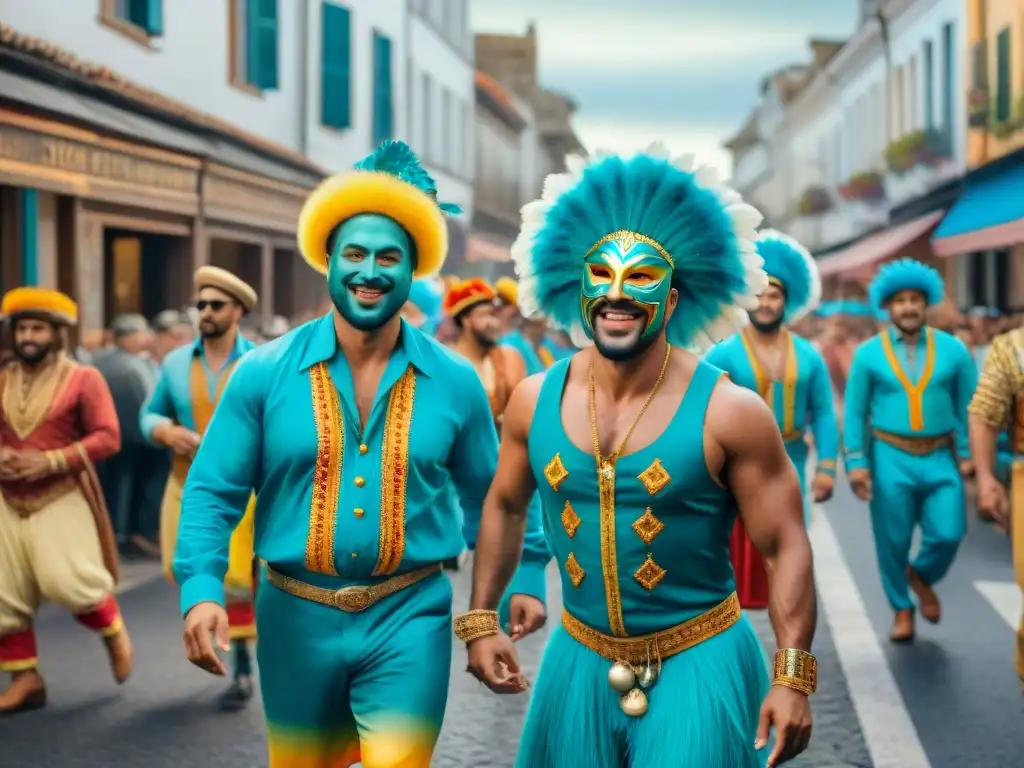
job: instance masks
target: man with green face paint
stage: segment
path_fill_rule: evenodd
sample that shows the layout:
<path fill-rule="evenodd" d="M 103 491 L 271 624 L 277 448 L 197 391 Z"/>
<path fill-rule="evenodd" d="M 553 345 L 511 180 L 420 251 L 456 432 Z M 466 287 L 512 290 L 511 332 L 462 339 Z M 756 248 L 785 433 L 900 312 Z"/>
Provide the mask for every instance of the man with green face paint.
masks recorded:
<path fill-rule="evenodd" d="M 216 675 L 224 672 L 213 645 L 226 642 L 222 582 L 229 536 L 252 488 L 256 488 L 255 552 L 267 565 L 257 599 L 258 657 L 272 768 L 342 768 L 360 761 L 365 768 L 428 768 L 446 705 L 451 652 L 451 589 L 440 564 L 474 545 L 482 503 L 497 464 L 497 437 L 487 395 L 472 366 L 401 318 L 413 282 L 438 272 L 447 252 L 446 205 L 437 203 L 435 184 L 406 144 L 387 142 L 351 172 L 327 179 L 308 199 L 299 221 L 300 248 L 306 261 L 326 275 L 333 311 L 254 351 L 235 371 L 196 458 L 185 489 L 175 567 L 186 618 L 185 643 L 189 660 Z M 541 572 L 549 555 L 524 556 L 521 569 Z"/>
<path fill-rule="evenodd" d="M 523 208 L 523 228 L 512 250 L 520 280 L 520 307 L 526 317 L 543 317 L 555 328 L 566 330 L 583 350 L 522 383 L 512 395 L 504 416 L 500 465 L 485 504 L 479 538 L 470 611 L 456 618 L 456 632 L 468 645 L 470 671 L 495 692 L 515 693 L 519 687 L 517 653 L 493 613 L 515 570 L 524 514 L 533 492 L 539 492 L 548 542 L 560 567 L 564 608 L 561 624 L 552 631 L 534 688 L 517 759 L 520 768 L 640 768 L 747 768 L 786 761 L 806 748 L 810 732 L 809 694 L 815 690 L 816 664 L 809 651 L 816 620 L 810 545 L 802 522 L 800 486 L 771 413 L 757 395 L 726 380 L 722 372 L 690 351 L 738 330 L 768 282 L 753 244 L 760 216 L 705 168 L 694 170 L 690 159 L 670 160 L 660 145 L 632 157 L 568 158 L 568 173 L 547 178 L 542 199 Z M 738 605 L 728 546 L 737 513 L 773 567 L 773 616 L 779 648 L 771 685 L 760 641 Z M 770 729 L 775 728 L 776 745 L 767 750 Z"/>

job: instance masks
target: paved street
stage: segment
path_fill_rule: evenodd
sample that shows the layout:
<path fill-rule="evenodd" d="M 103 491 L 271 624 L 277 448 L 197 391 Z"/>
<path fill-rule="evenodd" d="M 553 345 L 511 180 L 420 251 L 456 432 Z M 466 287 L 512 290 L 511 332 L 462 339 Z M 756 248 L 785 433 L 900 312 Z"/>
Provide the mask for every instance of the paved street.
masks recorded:
<path fill-rule="evenodd" d="M 816 550 L 821 609 L 816 649 L 821 665 L 820 693 L 813 699 L 816 725 L 811 751 L 793 765 L 803 768 L 1005 768 L 1024 764 L 1023 702 L 1011 664 L 1012 625 L 1020 608 L 1020 597 L 1013 587 L 1007 542 L 985 526 L 974 525 L 956 569 L 942 589 L 946 620 L 938 627 L 921 627 L 919 641 L 911 647 L 893 648 L 885 641 L 890 619 L 875 572 L 866 509 L 842 490 L 824 514 L 817 510 L 811 531 Z M 51 707 L 43 711 L 0 721 L 0 764 L 5 768 L 87 768 L 191 766 L 234 768 L 266 766 L 259 706 L 241 715 L 221 715 L 214 710 L 221 683 L 189 667 L 181 656 L 174 591 L 148 565 L 129 568 L 122 605 L 135 639 L 138 671 L 122 690 L 112 685 L 101 645 L 54 608 L 45 609 L 40 621 L 41 650 L 50 687 Z M 456 648 L 449 713 L 435 763 L 440 768 L 500 768 L 511 766 L 527 698 L 492 697 L 464 673 L 464 650 Z M 534 673 L 544 637 L 536 637 L 522 644 L 528 673 Z M 457 605 L 468 600 L 468 572 L 455 575 Z M 754 617 L 768 648 L 774 645 L 765 615 Z"/>

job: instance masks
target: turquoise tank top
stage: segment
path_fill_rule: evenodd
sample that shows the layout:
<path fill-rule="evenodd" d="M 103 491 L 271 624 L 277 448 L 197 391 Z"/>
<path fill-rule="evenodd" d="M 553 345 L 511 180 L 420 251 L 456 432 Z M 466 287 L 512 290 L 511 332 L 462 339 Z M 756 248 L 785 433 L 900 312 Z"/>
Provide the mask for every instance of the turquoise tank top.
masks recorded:
<path fill-rule="evenodd" d="M 722 371 L 700 360 L 680 405 L 664 432 L 649 446 L 618 458 L 602 504 L 597 465 L 592 453 L 582 450 L 569 441 L 562 425 L 561 402 L 570 362 L 569 358 L 553 363 L 542 385 L 528 439 L 529 461 L 539 489 L 547 537 L 560 569 L 564 608 L 584 624 L 611 636 L 633 636 L 671 628 L 718 605 L 736 589 L 728 546 L 737 511 L 733 496 L 714 481 L 708 471 L 703 446 L 703 426 L 710 397 Z"/>

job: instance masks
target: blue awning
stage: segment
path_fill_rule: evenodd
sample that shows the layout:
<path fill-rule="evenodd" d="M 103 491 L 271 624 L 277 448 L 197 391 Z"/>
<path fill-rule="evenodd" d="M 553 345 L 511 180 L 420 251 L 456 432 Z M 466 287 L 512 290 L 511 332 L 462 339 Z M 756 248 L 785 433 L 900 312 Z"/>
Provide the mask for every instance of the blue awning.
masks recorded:
<path fill-rule="evenodd" d="M 933 251 L 937 256 L 951 256 L 1009 246 L 1024 241 L 1024 162 L 978 182 L 968 184 L 966 191 L 954 204 L 938 226 L 932 239 Z"/>

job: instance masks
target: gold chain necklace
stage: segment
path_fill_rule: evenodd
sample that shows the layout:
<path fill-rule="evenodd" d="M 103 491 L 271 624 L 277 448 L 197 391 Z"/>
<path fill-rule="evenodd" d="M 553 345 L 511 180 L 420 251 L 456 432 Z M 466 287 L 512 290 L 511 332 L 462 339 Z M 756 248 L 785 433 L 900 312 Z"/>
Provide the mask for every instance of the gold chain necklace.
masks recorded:
<path fill-rule="evenodd" d="M 613 453 L 606 457 L 601 454 L 596 412 L 596 389 L 593 362 L 589 364 L 589 412 L 594 454 L 599 472 L 607 479 L 611 479 L 614 475 L 614 464 L 625 449 L 628 441 L 632 433 L 645 412 L 650 405 L 662 382 L 666 373 L 671 353 L 671 345 L 667 345 L 665 356 L 660 371 L 653 388 L 630 425 L 620 443 Z"/>

